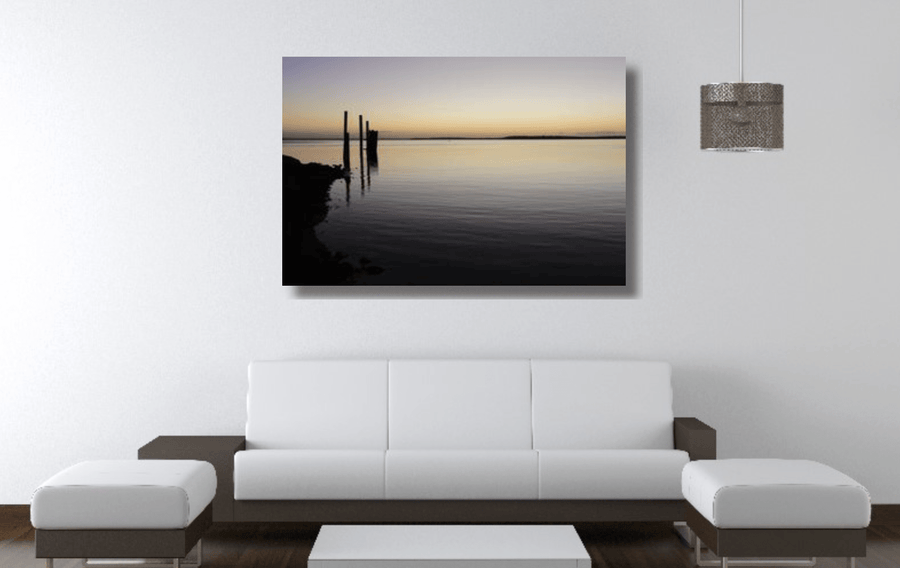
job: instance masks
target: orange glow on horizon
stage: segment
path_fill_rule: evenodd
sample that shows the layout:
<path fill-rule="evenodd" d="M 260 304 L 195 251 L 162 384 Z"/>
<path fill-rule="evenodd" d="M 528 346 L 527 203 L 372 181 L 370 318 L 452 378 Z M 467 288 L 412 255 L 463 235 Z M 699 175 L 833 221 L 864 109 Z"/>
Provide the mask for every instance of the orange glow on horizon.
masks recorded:
<path fill-rule="evenodd" d="M 343 131 L 343 111 L 349 111 L 348 129 L 352 140 L 358 138 L 360 113 L 383 138 L 546 136 L 581 136 L 624 135 L 626 131 L 624 58 L 284 58 L 283 65 L 283 138 L 341 138 Z"/>

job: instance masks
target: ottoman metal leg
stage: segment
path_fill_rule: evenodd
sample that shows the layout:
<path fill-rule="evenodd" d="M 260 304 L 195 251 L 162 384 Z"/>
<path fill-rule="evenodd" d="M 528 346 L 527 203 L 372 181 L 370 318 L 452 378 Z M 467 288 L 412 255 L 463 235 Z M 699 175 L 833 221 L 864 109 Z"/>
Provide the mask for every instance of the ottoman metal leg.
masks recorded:
<path fill-rule="evenodd" d="M 107 566 L 111 568 L 136 566 L 140 568 L 199 568 L 202 564 L 203 559 L 202 552 L 202 539 L 199 539 L 194 547 L 184 559 L 175 557 L 170 560 L 166 559 L 135 561 L 117 563 L 115 560 L 110 560 L 106 559 L 96 560 L 83 559 L 83 566 L 92 568 L 96 567 Z M 47 558 L 47 568 L 53 568 L 52 559 Z"/>
<path fill-rule="evenodd" d="M 781 566 L 804 567 L 812 567 L 816 565 L 816 558 L 812 557 L 808 560 L 729 560 L 728 557 L 722 557 L 718 560 L 705 560 L 701 559 L 701 539 L 694 533 L 693 535 L 695 564 L 702 567 L 711 566 L 726 568 L 729 566 Z M 851 568 L 855 568 L 855 563 L 850 565 Z"/>

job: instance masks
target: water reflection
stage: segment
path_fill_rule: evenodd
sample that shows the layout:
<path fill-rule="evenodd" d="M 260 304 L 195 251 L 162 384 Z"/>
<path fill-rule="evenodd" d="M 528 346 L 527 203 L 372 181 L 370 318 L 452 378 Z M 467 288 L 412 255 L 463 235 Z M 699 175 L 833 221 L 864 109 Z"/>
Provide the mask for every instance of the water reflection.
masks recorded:
<path fill-rule="evenodd" d="M 364 157 L 363 143 L 360 139 L 360 162 L 361 168 L 360 166 L 359 174 L 361 185 L 361 195 L 365 195 L 365 181 L 364 170 L 362 166 L 364 163 L 365 158 Z"/>
<path fill-rule="evenodd" d="M 358 175 L 360 196 L 368 198 L 350 208 L 355 180 L 345 179 L 343 187 L 332 185 L 332 201 L 327 221 L 316 228 L 319 239 L 333 251 L 342 251 L 355 267 L 356 284 L 526 285 L 625 285 L 625 141 L 383 141 L 381 149 L 391 168 L 380 172 L 377 160 L 361 150 L 359 162 L 352 164 L 353 179 Z M 341 141 L 284 145 L 285 153 L 294 152 L 301 160 L 331 163 L 341 154 Z M 380 274 L 366 272 L 368 266 L 385 268 Z M 372 169 L 377 178 L 378 191 L 374 191 Z"/>

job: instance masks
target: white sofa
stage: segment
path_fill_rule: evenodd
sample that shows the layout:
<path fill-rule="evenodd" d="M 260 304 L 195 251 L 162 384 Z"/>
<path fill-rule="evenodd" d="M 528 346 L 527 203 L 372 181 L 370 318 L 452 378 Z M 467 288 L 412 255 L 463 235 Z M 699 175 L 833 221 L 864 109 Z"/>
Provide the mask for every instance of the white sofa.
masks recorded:
<path fill-rule="evenodd" d="M 673 417 L 670 365 L 658 362 L 583 360 L 522 360 L 322 360 L 253 362 L 250 366 L 245 450 L 235 453 L 233 476 L 235 521 L 393 522 L 404 521 L 514 521 L 569 522 L 611 520 L 681 520 L 685 517 L 680 472 L 691 458 L 715 458 L 715 431 L 698 420 Z"/>

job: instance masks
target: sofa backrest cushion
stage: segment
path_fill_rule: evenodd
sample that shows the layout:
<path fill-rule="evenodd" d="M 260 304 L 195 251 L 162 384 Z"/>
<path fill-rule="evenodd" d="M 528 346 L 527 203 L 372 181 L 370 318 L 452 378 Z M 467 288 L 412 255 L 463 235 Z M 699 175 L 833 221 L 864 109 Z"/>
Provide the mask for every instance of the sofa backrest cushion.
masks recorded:
<path fill-rule="evenodd" d="M 387 450 L 387 360 L 305 360 L 301 361 L 257 361 L 250 364 L 246 433 L 247 449 L 326 449 L 347 450 L 360 449 Z"/>
<path fill-rule="evenodd" d="M 532 360 L 534 434 L 534 449 L 674 449 L 671 373 L 670 364 L 661 362 L 580 360 Z"/>
<path fill-rule="evenodd" d="M 530 366 L 528 360 L 391 360 L 389 375 L 389 448 L 399 450 L 430 449 L 434 450 L 531 449 L 531 401 Z"/>

